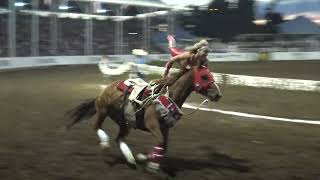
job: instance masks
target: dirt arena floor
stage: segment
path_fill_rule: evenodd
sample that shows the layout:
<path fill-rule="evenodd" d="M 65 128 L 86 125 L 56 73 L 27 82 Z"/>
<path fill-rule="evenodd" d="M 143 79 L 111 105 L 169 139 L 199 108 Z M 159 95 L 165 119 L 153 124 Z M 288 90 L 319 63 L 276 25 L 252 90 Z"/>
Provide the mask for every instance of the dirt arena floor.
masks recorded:
<path fill-rule="evenodd" d="M 114 147 L 108 150 L 102 151 L 98 145 L 98 140 L 92 126 L 92 120 L 78 124 L 69 131 L 64 130 L 68 119 L 64 113 L 85 99 L 94 97 L 101 91 L 99 86 L 126 76 L 104 77 L 99 71 L 97 66 L 89 66 L 64 66 L 4 72 L 0 73 L 0 180 L 107 180 L 120 179 L 140 180 L 155 179 L 176 179 L 191 180 L 204 179 L 227 180 L 232 179 L 299 180 L 320 180 L 320 126 L 234 116 L 210 112 L 199 111 L 192 115 L 183 117 L 173 129 L 170 134 L 169 151 L 161 174 L 152 174 L 145 172 L 142 166 L 138 166 L 137 170 L 130 169 L 124 162 L 118 150 Z M 226 85 L 221 87 L 224 96 L 219 103 L 209 105 L 210 107 L 225 110 L 280 117 L 314 120 L 320 120 L 320 92 L 289 91 L 261 88 L 242 87 Z M 209 65 L 215 72 L 237 74 L 316 80 L 320 81 L 320 63 L 315 61 L 303 62 L 268 62 L 216 63 Z M 133 131 L 127 141 L 129 145 L 135 153 L 148 151 L 153 145 L 152 136 L 140 131 Z M 118 128 L 111 121 L 107 119 L 104 126 L 110 136 L 114 139 Z M 201 102 L 204 98 L 194 93 L 187 101 L 192 102 Z M 191 112 L 191 109 L 183 109 L 185 113 Z"/>

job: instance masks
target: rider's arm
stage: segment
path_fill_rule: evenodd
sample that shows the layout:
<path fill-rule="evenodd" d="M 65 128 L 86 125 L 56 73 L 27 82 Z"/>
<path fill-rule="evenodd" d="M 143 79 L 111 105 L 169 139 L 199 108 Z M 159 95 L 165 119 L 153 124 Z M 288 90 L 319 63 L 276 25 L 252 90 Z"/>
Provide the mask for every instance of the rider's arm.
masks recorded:
<path fill-rule="evenodd" d="M 206 58 L 202 58 L 197 61 L 197 67 L 199 67 L 203 66 L 208 67 L 209 60 L 205 57 Z"/>
<path fill-rule="evenodd" d="M 165 76 L 167 76 L 169 72 L 170 69 L 175 62 L 179 62 L 186 59 L 190 58 L 191 56 L 189 52 L 185 52 L 183 53 L 182 53 L 176 56 L 171 58 L 166 64 L 166 69 L 164 75 Z"/>
<path fill-rule="evenodd" d="M 206 67 L 208 67 L 208 63 L 209 61 L 206 57 L 206 59 L 202 65 Z"/>

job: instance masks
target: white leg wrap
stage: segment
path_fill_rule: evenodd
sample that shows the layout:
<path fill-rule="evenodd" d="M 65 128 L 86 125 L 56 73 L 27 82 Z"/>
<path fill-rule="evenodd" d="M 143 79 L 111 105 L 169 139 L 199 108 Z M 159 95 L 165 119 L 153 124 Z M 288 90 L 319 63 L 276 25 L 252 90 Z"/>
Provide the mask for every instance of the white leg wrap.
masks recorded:
<path fill-rule="evenodd" d="M 134 157 L 130 149 L 126 143 L 121 141 L 119 144 L 121 150 L 127 161 L 132 164 L 136 164 L 135 158 Z"/>
<path fill-rule="evenodd" d="M 150 169 L 153 170 L 158 170 L 160 168 L 160 164 L 159 163 L 151 162 L 149 161 L 147 164 L 147 169 L 148 167 L 150 171 Z"/>
<path fill-rule="evenodd" d="M 147 161 L 148 157 L 147 159 L 147 155 L 140 153 L 136 155 L 136 159 L 139 161 L 143 162 Z"/>
<path fill-rule="evenodd" d="M 109 137 L 102 129 L 98 129 L 97 132 L 97 134 L 99 138 L 100 141 L 100 145 L 103 149 L 104 148 L 110 147 L 109 138 Z"/>

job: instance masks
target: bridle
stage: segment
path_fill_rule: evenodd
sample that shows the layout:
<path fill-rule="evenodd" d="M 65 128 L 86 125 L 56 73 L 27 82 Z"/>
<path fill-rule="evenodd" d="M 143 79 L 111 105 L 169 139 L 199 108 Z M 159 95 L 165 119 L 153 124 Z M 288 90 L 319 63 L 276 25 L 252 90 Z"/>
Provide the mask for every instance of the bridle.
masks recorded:
<path fill-rule="evenodd" d="M 207 67 L 202 66 L 198 68 L 193 68 L 194 74 L 193 86 L 193 90 L 197 92 L 198 93 L 205 95 L 210 87 L 214 82 L 214 80 L 213 76 L 210 71 Z"/>

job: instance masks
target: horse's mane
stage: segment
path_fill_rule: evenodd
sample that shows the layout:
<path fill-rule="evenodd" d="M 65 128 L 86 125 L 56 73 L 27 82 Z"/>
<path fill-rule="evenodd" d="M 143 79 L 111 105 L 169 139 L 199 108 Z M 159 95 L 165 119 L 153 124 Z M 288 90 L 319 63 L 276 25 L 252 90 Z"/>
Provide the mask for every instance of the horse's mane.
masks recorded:
<path fill-rule="evenodd" d="M 156 83 L 159 88 L 159 91 L 162 87 L 166 86 L 170 86 L 172 85 L 185 74 L 191 70 L 180 70 L 180 71 L 176 73 L 172 73 L 170 76 L 159 78 L 161 79 L 156 80 Z"/>

